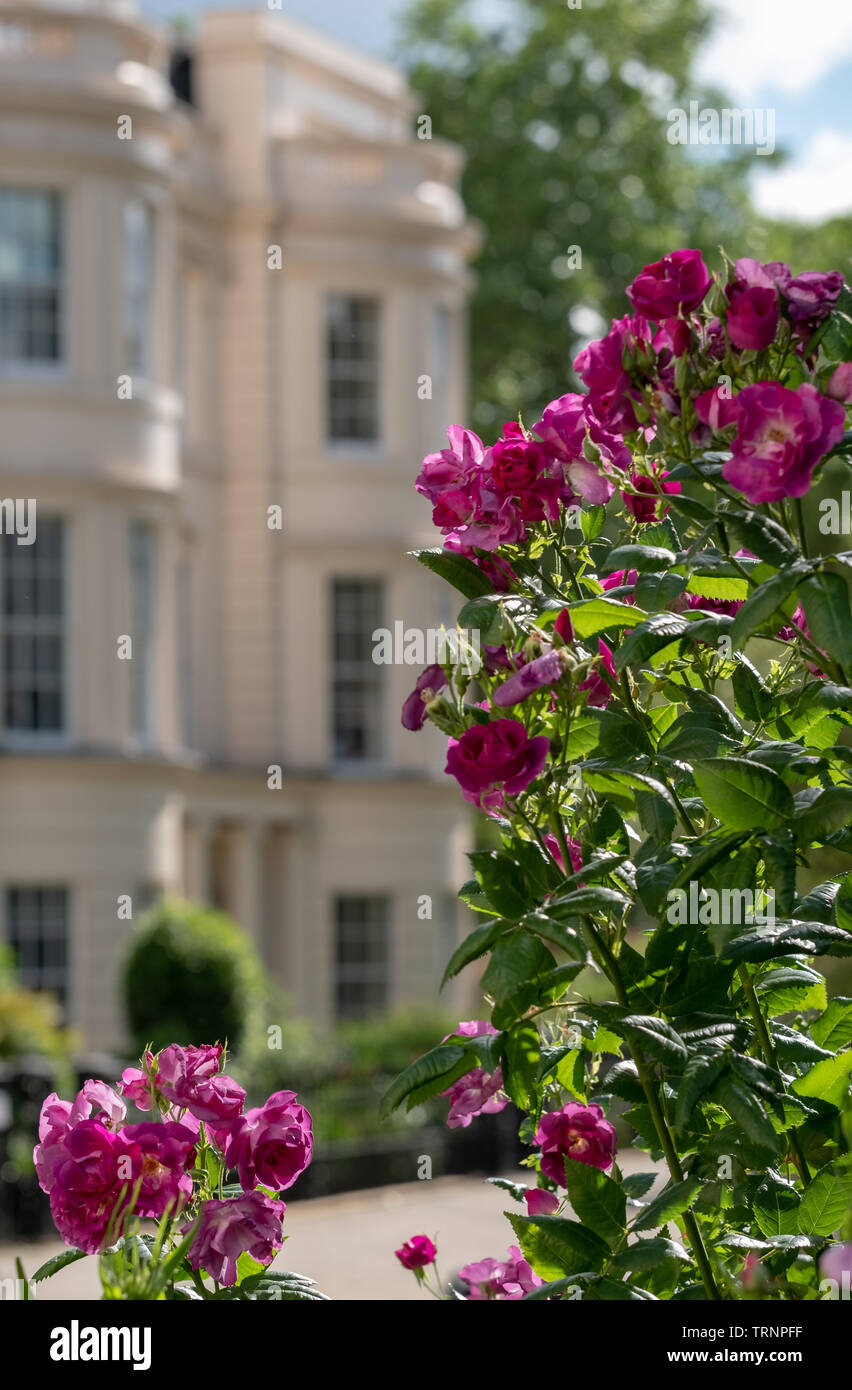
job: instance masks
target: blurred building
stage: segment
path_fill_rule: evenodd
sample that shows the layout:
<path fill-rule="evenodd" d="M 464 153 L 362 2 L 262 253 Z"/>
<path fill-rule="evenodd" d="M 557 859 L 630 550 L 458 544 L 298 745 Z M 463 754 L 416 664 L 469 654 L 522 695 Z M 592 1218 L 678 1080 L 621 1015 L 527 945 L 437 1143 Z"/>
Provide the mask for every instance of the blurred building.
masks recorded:
<path fill-rule="evenodd" d="M 303 1010 L 320 1019 L 350 1017 L 433 995 L 454 938 L 468 827 L 457 791 L 442 774 L 440 736 L 404 733 L 397 714 L 419 668 L 374 665 L 372 632 L 397 621 L 422 630 L 453 619 L 451 598 L 404 552 L 435 541 L 427 506 L 411 489 L 420 458 L 464 412 L 466 265 L 476 245 L 457 192 L 460 152 L 431 137 L 401 74 L 290 21 L 277 11 L 212 13 L 183 52 L 116 0 L 0 1 L 0 921 L 27 984 L 57 990 L 90 1047 L 120 1044 L 119 960 L 141 911 L 157 894 L 176 893 L 226 908 L 254 938 L 269 970 Z M 14 502 L 37 501 L 35 539 L 14 528 Z"/>

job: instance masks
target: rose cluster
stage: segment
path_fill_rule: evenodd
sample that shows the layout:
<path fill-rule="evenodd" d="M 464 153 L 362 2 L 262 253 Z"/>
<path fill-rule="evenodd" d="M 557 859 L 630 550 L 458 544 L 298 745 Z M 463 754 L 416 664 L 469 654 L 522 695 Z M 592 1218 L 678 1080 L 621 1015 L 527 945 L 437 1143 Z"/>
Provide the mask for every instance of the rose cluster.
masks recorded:
<path fill-rule="evenodd" d="M 147 1052 L 141 1068 L 127 1068 L 116 1089 L 101 1081 L 87 1080 L 73 1102 L 49 1095 L 42 1107 L 34 1160 L 41 1188 L 48 1194 L 55 1226 L 68 1245 L 95 1254 L 120 1238 L 130 1218 L 190 1217 L 182 1232 L 194 1232 L 187 1256 L 190 1265 L 228 1286 L 237 1282 L 237 1257 L 247 1251 L 259 1264 L 268 1265 L 281 1245 L 285 1204 L 267 1195 L 290 1188 L 312 1159 L 312 1118 L 291 1090 L 274 1093 L 261 1107 L 244 1110 L 245 1090 L 221 1070 L 223 1051 L 221 1045 L 183 1046 L 172 1044 L 157 1055 Z M 243 1193 L 229 1198 L 202 1197 L 192 1176 L 199 1154 L 207 1146 L 215 1153 L 222 1171 L 236 1170 Z M 157 1118 L 141 1123 L 126 1123 L 128 1101 Z"/>

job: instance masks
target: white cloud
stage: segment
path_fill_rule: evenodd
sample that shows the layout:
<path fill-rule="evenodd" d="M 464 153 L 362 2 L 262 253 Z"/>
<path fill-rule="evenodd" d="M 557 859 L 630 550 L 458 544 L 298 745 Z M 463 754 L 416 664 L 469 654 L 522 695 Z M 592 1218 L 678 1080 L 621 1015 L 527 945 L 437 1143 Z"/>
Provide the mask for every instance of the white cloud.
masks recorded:
<path fill-rule="evenodd" d="M 789 0 L 713 0 L 718 16 L 715 29 L 697 63 L 697 74 L 701 79 L 713 82 L 742 99 L 750 97 L 762 86 L 773 86 L 790 95 L 804 92 L 825 73 L 852 54 L 852 7 L 847 0 Z"/>
<path fill-rule="evenodd" d="M 755 205 L 765 215 L 816 224 L 827 218 L 852 211 L 852 136 L 829 128 L 817 132 L 800 154 L 777 171 L 755 172 L 753 186 Z"/>

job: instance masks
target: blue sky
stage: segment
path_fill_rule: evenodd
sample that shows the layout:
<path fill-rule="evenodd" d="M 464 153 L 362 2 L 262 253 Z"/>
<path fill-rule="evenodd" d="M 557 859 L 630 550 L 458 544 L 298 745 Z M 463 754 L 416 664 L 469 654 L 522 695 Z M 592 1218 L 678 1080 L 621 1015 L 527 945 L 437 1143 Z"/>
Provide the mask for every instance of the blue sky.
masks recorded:
<path fill-rule="evenodd" d="M 776 142 L 792 154 L 790 162 L 780 170 L 766 170 L 761 159 L 755 161 L 754 193 L 760 207 L 766 212 L 818 221 L 827 216 L 852 210 L 852 3 L 848 0 L 730 0 L 710 0 L 718 17 L 716 31 L 699 57 L 699 75 L 719 85 L 740 106 L 775 110 Z M 379 56 L 389 56 L 397 17 L 408 0 L 283 0 L 282 12 Z M 138 0 L 143 11 L 154 18 L 190 17 L 210 8 L 237 8 L 241 0 Z M 506 0 L 476 0 L 484 15 L 498 15 Z M 254 8 L 259 0 L 242 0 L 245 5 Z"/>

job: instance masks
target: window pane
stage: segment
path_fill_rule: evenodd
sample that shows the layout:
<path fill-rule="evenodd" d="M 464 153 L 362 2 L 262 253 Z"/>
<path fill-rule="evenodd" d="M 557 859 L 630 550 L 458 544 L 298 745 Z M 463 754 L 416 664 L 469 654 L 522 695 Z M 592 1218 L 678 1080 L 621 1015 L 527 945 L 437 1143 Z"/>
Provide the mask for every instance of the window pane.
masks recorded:
<path fill-rule="evenodd" d="M 389 900 L 384 896 L 339 897 L 336 902 L 335 967 L 335 1002 L 337 1016 L 342 1019 L 364 1018 L 384 1011 L 388 1003 L 389 965 Z"/>
<path fill-rule="evenodd" d="M 381 626 L 384 606 L 384 587 L 381 581 L 338 579 L 332 584 L 332 699 L 334 757 L 344 760 L 374 759 L 382 756 L 382 669 L 373 660 L 373 632 Z"/>
<path fill-rule="evenodd" d="M 0 537 L 0 580 L 2 584 L 3 645 L 2 652 L 3 721 L 6 729 L 26 732 L 61 731 L 64 725 L 65 640 L 64 605 L 64 533 L 62 519 L 38 516 L 33 544 L 21 546 L 15 534 L 5 533 Z"/>
<path fill-rule="evenodd" d="M 379 304 L 378 299 L 336 295 L 327 298 L 327 429 L 331 441 L 376 442 L 379 438 L 379 379 L 380 357 L 379 334 Z"/>
<path fill-rule="evenodd" d="M 55 192 L 0 189 L 0 362 L 49 362 L 59 360 L 61 353 L 61 198 Z"/>
<path fill-rule="evenodd" d="M 150 371 L 151 304 L 153 279 L 154 234 L 152 211 L 148 205 L 138 199 L 125 203 L 125 344 L 125 365 L 128 372 L 146 373 Z"/>
<path fill-rule="evenodd" d="M 30 989 L 51 991 L 64 1005 L 67 997 L 69 970 L 69 919 L 68 890 L 63 887 L 8 887 L 6 894 L 6 934 L 15 956 L 17 973 L 21 984 Z"/>
<path fill-rule="evenodd" d="M 130 665 L 131 728 L 135 737 L 147 741 L 153 734 L 155 723 L 154 706 L 155 675 L 154 670 L 155 648 L 154 615 L 156 572 L 156 536 L 153 528 L 145 523 L 133 522 L 130 528 L 131 608 L 130 634 L 132 641 L 132 652 Z"/>

